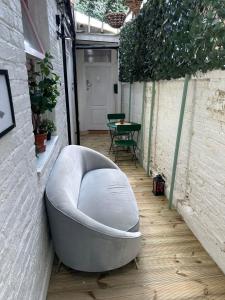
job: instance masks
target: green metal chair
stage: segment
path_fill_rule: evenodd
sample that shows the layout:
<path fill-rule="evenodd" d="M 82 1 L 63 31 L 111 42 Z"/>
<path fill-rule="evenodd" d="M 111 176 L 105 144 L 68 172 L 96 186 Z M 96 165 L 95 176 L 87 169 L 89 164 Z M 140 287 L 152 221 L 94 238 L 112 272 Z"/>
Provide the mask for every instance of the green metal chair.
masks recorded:
<path fill-rule="evenodd" d="M 111 144 L 109 149 L 109 153 L 112 150 L 114 142 L 115 137 L 122 136 L 126 136 L 130 133 L 128 133 L 124 131 L 120 131 L 122 132 L 118 133 L 117 128 L 117 126 L 114 126 L 116 122 L 118 122 L 125 119 L 125 113 L 119 113 L 115 114 L 108 114 L 107 117 L 108 121 L 107 125 L 109 129 L 111 140 Z"/>
<path fill-rule="evenodd" d="M 130 125 L 119 125 L 117 126 L 117 130 L 118 134 L 119 134 L 124 131 L 128 133 L 128 135 L 126 139 L 118 139 L 114 141 L 115 153 L 115 162 L 119 161 L 118 160 L 118 155 L 121 147 L 124 151 L 124 149 L 131 149 L 132 157 L 132 158 L 135 162 L 135 167 L 136 165 L 137 157 L 136 155 L 136 151 L 138 143 L 139 133 L 141 129 L 141 124 L 132 124 Z M 132 152 L 133 150 L 133 154 Z"/>
<path fill-rule="evenodd" d="M 118 113 L 116 114 L 108 114 L 107 117 L 109 122 L 114 122 L 118 121 L 122 119 L 125 119 L 125 113 Z"/>

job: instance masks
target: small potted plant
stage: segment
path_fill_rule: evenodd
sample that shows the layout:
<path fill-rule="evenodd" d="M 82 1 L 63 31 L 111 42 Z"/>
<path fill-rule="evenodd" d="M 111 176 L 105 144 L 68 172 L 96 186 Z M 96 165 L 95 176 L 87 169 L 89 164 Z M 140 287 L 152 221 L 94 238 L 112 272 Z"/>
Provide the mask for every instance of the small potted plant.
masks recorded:
<path fill-rule="evenodd" d="M 51 140 L 52 133 L 56 131 L 56 127 L 53 121 L 48 119 L 43 119 L 41 122 L 40 126 L 40 130 L 46 133 L 47 133 L 47 139 L 48 141 Z"/>
<path fill-rule="evenodd" d="M 53 72 L 53 66 L 51 62 L 53 58 L 50 53 L 46 53 L 45 58 L 41 61 L 36 64 L 39 66 L 39 71 L 35 72 L 34 67 L 35 66 L 31 66 L 31 70 L 29 72 L 29 84 L 31 104 L 32 114 L 32 118 L 35 138 L 35 142 L 36 148 L 38 153 L 44 152 L 46 148 L 45 143 L 47 136 L 47 132 L 43 131 L 40 126 L 41 124 L 41 115 L 48 111 L 52 111 L 57 103 L 57 98 L 59 95 L 58 86 L 59 80 L 59 76 Z"/>

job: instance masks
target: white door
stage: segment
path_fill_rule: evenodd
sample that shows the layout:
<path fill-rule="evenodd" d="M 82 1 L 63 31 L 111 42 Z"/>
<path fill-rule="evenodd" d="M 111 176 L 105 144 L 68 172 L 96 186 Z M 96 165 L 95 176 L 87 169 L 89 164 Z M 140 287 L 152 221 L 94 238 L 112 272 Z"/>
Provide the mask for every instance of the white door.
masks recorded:
<path fill-rule="evenodd" d="M 115 112 L 115 103 L 113 93 L 113 87 L 112 68 L 111 66 L 97 65 L 86 65 L 86 75 L 85 73 L 86 80 L 87 98 L 88 120 L 87 118 L 88 126 L 88 130 L 107 130 L 107 113 L 111 113 Z"/>

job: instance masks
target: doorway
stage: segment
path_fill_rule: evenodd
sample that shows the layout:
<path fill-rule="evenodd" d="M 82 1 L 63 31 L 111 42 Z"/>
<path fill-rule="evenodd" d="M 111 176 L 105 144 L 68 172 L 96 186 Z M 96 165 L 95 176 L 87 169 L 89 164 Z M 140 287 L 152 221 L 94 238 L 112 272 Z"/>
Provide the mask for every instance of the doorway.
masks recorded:
<path fill-rule="evenodd" d="M 113 86 L 112 69 L 111 65 L 107 66 L 99 65 L 87 65 L 85 69 L 86 84 L 87 98 L 87 114 L 88 130 L 107 130 L 107 113 L 114 112 L 115 110 L 115 104 L 113 92 Z"/>
<path fill-rule="evenodd" d="M 83 49 L 77 51 L 78 86 L 79 100 L 80 124 L 81 132 L 85 132 L 93 130 L 107 130 L 107 113 L 116 113 L 120 108 L 120 103 L 118 103 L 119 96 L 114 89 L 114 84 L 118 84 L 118 67 L 117 50 L 105 49 Z"/>

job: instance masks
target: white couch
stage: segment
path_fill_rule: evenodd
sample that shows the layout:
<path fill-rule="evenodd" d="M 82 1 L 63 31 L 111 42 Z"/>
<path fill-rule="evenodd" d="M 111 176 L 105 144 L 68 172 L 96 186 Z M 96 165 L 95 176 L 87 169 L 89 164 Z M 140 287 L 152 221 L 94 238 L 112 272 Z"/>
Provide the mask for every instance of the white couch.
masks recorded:
<path fill-rule="evenodd" d="M 46 198 L 47 210 L 54 247 L 57 255 L 64 264 L 76 270 L 92 272 L 101 272 L 111 270 L 125 265 L 136 257 L 140 248 L 141 234 L 139 231 L 139 219 L 138 210 L 135 197 L 125 174 L 109 159 L 97 152 L 87 148 L 79 146 L 67 146 L 62 151 L 57 160 L 49 178 L 46 189 Z"/>

